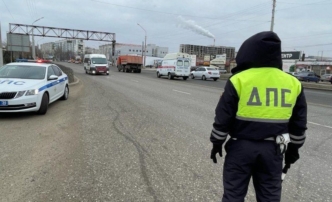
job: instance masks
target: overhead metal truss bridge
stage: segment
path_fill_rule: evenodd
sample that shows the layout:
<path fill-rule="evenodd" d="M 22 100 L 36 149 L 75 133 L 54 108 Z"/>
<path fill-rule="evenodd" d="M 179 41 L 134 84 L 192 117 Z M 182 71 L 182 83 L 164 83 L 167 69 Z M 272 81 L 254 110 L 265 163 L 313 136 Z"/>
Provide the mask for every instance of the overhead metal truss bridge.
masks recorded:
<path fill-rule="evenodd" d="M 38 36 L 47 37 L 61 38 L 72 39 L 80 39 L 85 40 L 100 41 L 111 42 L 115 43 L 116 38 L 116 34 L 115 33 L 105 32 L 96 31 L 82 30 L 75 29 L 61 28 L 52 27 L 40 26 L 32 25 L 18 24 L 10 23 L 9 26 L 9 33 L 18 34 L 22 34 Z"/>

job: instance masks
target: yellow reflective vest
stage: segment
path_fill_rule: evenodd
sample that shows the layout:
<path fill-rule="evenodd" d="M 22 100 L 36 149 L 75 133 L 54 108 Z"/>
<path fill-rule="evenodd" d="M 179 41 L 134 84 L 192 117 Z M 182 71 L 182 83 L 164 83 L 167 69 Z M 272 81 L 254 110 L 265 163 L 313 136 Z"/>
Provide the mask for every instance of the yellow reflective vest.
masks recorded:
<path fill-rule="evenodd" d="M 298 79 L 276 68 L 262 67 L 258 68 L 250 68 L 231 77 L 230 80 L 236 90 L 239 99 L 238 106 L 238 110 L 235 117 L 240 120 L 247 121 L 279 123 L 288 123 L 289 120 L 292 114 L 293 108 L 296 102 L 297 98 L 301 92 L 301 84 Z"/>

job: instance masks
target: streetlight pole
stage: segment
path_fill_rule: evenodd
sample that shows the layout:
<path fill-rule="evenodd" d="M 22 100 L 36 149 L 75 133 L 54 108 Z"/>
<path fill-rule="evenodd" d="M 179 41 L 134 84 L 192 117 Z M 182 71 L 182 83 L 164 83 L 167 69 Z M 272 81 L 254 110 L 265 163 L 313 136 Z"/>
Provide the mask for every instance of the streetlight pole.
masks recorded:
<path fill-rule="evenodd" d="M 3 65 L 3 49 L 2 40 L 1 33 L 2 35 L 1 30 L 1 22 L 0 24 L 0 67 L 4 66 Z"/>
<path fill-rule="evenodd" d="M 35 50 L 34 37 L 34 28 L 32 28 L 32 56 L 34 60 L 36 56 L 35 54 Z M 36 22 L 44 18 L 45 17 L 42 17 L 38 19 L 33 22 L 32 25 Z"/>
<path fill-rule="evenodd" d="M 144 30 L 145 34 L 145 38 L 144 51 L 144 56 L 143 67 L 145 67 L 146 59 L 146 48 L 147 34 L 146 30 L 138 23 L 136 24 L 139 26 Z"/>
<path fill-rule="evenodd" d="M 273 6 L 272 13 L 271 26 L 270 31 L 273 31 L 274 25 L 274 18 L 275 12 L 276 0 L 273 0 Z"/>

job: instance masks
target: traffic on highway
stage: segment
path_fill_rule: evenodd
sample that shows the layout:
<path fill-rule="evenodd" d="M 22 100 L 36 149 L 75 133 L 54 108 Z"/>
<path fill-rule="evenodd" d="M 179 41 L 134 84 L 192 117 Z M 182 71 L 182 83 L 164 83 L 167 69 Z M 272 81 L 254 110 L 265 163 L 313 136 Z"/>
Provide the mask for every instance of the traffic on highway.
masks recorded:
<path fill-rule="evenodd" d="M 1 178 L 3 182 L 1 193 L 5 201 L 17 201 L 28 199 L 39 201 L 50 200 L 60 201 L 73 200 L 88 200 L 127 201 L 165 201 L 192 200 L 205 201 L 206 197 L 214 201 L 219 200 L 221 183 L 219 173 L 222 168 L 220 164 L 212 165 L 209 158 L 209 132 L 216 104 L 223 91 L 226 80 L 211 80 L 189 79 L 185 81 L 181 78 L 170 80 L 166 77 L 158 79 L 156 69 L 143 69 L 140 74 L 122 73 L 114 66 L 109 68 L 110 75 L 86 75 L 83 64 L 65 63 L 57 63 L 57 65 L 71 68 L 79 82 L 69 87 L 71 91 L 69 98 L 66 102 L 56 102 L 49 105 L 48 112 L 43 118 L 30 113 L 16 114 L 0 114 L 0 127 L 2 132 L 1 151 Z M 287 177 L 283 183 L 283 190 L 296 190 L 296 200 L 305 200 L 314 196 L 319 201 L 328 201 L 332 181 L 329 177 L 332 147 L 330 139 L 332 127 L 332 108 L 329 102 L 332 98 L 331 91 L 305 89 L 308 106 L 308 140 L 301 153 L 302 160 L 290 168 Z M 293 201 L 295 192 L 285 191 L 281 195 L 284 201 Z M 248 202 L 254 200 L 254 188 L 250 185 L 247 197 Z M 22 133 L 23 124 L 26 130 Z"/>
<path fill-rule="evenodd" d="M 209 0 L 204 1 L 88 0 L 75 1 L 7 0 L 0 3 L 0 202 L 134 202 L 256 202 L 332 202 L 332 51 L 331 0 L 271 0 L 231 1 Z"/>

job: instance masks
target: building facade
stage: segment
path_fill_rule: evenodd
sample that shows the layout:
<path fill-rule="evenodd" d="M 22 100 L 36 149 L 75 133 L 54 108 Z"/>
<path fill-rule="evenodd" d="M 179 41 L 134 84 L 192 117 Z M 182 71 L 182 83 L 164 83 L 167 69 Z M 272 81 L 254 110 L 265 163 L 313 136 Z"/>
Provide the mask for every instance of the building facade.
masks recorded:
<path fill-rule="evenodd" d="M 231 60 L 235 58 L 235 47 L 217 46 L 204 46 L 188 44 L 180 44 L 179 52 L 186 53 L 192 55 L 196 55 L 198 59 L 199 58 L 203 58 L 206 55 L 219 55 L 226 54 L 227 60 Z"/>
<path fill-rule="evenodd" d="M 85 47 L 84 55 L 85 54 L 101 54 L 101 51 L 98 49 L 90 47 Z"/>
<path fill-rule="evenodd" d="M 41 51 L 45 53 L 53 53 L 54 51 L 55 50 L 60 49 L 64 52 L 65 52 L 69 51 L 79 55 L 82 54 L 84 54 L 85 48 L 85 46 L 83 40 L 77 40 L 79 39 L 71 40 L 65 39 L 63 40 L 62 40 L 54 42 L 50 42 L 41 44 Z"/>
<path fill-rule="evenodd" d="M 114 56 L 115 60 L 119 55 L 143 55 L 144 51 L 144 47 L 143 45 L 131 44 L 120 43 L 116 43 L 115 46 Z M 156 57 L 163 58 L 168 52 L 168 47 L 162 47 L 158 46 L 155 44 L 147 44 L 146 49 L 146 56 Z M 99 46 L 100 53 L 106 55 L 108 59 L 112 58 L 112 44 L 107 44 Z"/>
<path fill-rule="evenodd" d="M 41 51 L 44 53 L 53 53 L 54 51 L 54 42 L 48 42 L 50 43 L 45 43 L 41 44 L 40 48 L 41 46 Z"/>
<path fill-rule="evenodd" d="M 65 40 L 61 40 L 54 42 L 55 49 L 61 48 L 60 49 L 64 52 L 68 52 L 66 51 L 73 52 L 75 54 L 80 55 L 84 54 L 85 50 L 85 48 L 84 41 L 80 39 L 63 39 Z"/>

